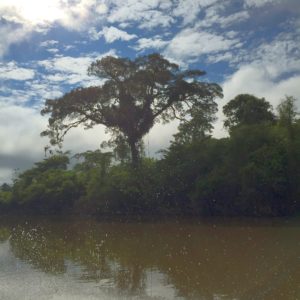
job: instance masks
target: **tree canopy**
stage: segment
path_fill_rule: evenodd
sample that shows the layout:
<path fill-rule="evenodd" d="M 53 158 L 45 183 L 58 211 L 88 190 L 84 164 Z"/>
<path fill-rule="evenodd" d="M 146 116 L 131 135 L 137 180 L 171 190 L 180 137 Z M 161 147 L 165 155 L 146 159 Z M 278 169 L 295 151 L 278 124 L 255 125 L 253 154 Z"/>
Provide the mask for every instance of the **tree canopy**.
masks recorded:
<path fill-rule="evenodd" d="M 290 96 L 286 96 L 281 102 L 278 106 L 277 109 L 279 117 L 278 122 L 280 126 L 285 127 L 286 127 L 289 133 L 289 137 L 293 139 L 294 135 L 294 131 L 293 124 L 298 120 L 297 117 L 300 114 L 297 112 L 296 103 L 295 105 L 296 100 L 294 97 Z"/>
<path fill-rule="evenodd" d="M 89 75 L 95 76 L 104 81 L 102 85 L 83 88 L 77 88 L 59 98 L 46 100 L 45 107 L 40 111 L 43 115 L 50 114 L 48 129 L 41 134 L 50 137 L 51 144 L 58 144 L 62 142 L 65 134 L 72 128 L 82 125 L 89 129 L 98 124 L 102 124 L 117 137 L 122 136 L 130 147 L 132 163 L 136 165 L 139 159 L 139 153 L 138 146 L 144 135 L 148 133 L 156 121 L 161 120 L 167 122 L 179 118 L 181 125 L 189 123 L 189 128 L 195 126 L 208 128 L 197 122 L 191 122 L 194 118 L 207 123 L 211 122 L 211 115 L 215 113 L 217 109 L 215 98 L 222 97 L 222 90 L 220 86 L 214 83 L 202 82 L 198 78 L 206 73 L 199 70 L 187 70 L 181 71 L 177 65 L 169 61 L 158 54 L 145 55 L 134 60 L 109 56 L 103 58 L 92 63 L 88 70 Z"/>
<path fill-rule="evenodd" d="M 242 125 L 252 125 L 267 121 L 271 122 L 275 120 L 275 116 L 272 111 L 272 105 L 263 98 L 258 98 L 252 95 L 246 94 L 240 94 L 233 99 L 228 102 L 223 108 L 223 113 L 227 118 L 224 123 L 224 126 L 229 129 Z"/>

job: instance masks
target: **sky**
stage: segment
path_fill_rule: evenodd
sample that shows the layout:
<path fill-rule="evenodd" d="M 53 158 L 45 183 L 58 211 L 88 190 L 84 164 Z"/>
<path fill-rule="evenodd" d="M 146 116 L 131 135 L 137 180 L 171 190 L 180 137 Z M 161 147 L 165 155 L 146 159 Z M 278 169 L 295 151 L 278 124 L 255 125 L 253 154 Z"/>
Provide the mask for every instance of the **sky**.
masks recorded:
<path fill-rule="evenodd" d="M 0 178 L 0 182 L 10 181 L 14 174 L 32 166 L 34 162 L 44 158 L 44 147 L 49 144 L 48 139 L 40 137 L 40 132 L 47 128 L 47 116 L 41 117 L 40 112 L 46 99 L 57 98 L 76 87 L 101 84 L 100 80 L 87 76 L 87 67 L 94 61 L 108 55 L 133 58 L 155 52 L 159 52 L 168 59 L 178 64 L 182 69 L 197 68 L 208 72 L 202 80 L 219 83 L 223 87 L 224 99 L 217 99 L 219 110 L 213 135 L 218 138 L 226 136 L 223 124 L 222 106 L 239 94 L 249 93 L 259 97 L 265 97 L 275 108 L 286 95 L 294 96 L 300 109 L 300 0 L 42 0 L 0 0 Z M 75 129 L 66 136 L 63 150 L 71 150 L 72 154 L 87 150 L 97 149 L 101 143 L 108 138 L 103 127 L 99 126 L 91 130 Z M 177 123 L 172 123 L 167 125 L 157 124 L 145 138 L 147 153 L 153 154 L 160 149 L 166 148 L 176 131 Z"/>

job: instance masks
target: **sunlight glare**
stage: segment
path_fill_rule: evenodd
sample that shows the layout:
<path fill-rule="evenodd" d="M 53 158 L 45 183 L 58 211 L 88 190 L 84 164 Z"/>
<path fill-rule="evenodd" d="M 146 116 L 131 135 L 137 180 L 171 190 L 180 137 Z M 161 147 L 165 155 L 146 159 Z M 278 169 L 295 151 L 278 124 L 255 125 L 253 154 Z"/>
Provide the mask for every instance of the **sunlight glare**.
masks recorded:
<path fill-rule="evenodd" d="M 9 3 L 10 7 L 14 7 L 17 11 L 18 15 L 23 19 L 29 22 L 33 25 L 44 24 L 51 23 L 62 18 L 64 13 L 60 0 L 10 0 Z"/>

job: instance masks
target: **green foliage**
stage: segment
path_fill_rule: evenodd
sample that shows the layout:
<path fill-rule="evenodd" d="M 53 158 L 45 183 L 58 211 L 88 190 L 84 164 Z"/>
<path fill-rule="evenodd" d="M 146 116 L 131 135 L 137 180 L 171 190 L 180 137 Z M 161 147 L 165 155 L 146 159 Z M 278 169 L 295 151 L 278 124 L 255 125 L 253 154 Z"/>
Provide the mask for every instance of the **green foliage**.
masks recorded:
<path fill-rule="evenodd" d="M 121 163 L 125 163 L 130 161 L 130 148 L 127 142 L 125 137 L 119 132 L 115 132 L 110 140 L 102 142 L 101 145 L 102 148 L 108 148 L 113 149 L 113 154 L 114 158 L 116 161 L 120 161 Z"/>
<path fill-rule="evenodd" d="M 260 136 L 261 138 L 265 138 L 265 141 L 248 153 L 247 158 L 242 165 L 239 171 L 240 177 L 240 189 L 239 200 L 243 202 L 244 208 L 247 214 L 264 215 L 284 215 L 288 213 L 287 209 L 292 209 L 291 203 L 289 203 L 289 185 L 290 175 L 287 167 L 288 157 L 287 146 L 282 138 L 274 133 L 273 128 L 266 128 L 264 131 L 257 127 L 252 129 L 254 136 Z"/>
<path fill-rule="evenodd" d="M 292 191 L 291 182 L 298 173 L 290 173 L 288 166 L 289 156 L 288 145 L 283 135 L 275 126 L 264 124 L 254 125 L 243 126 L 235 130 L 227 142 L 227 150 L 225 155 L 220 163 L 215 165 L 211 172 L 207 173 L 205 177 L 199 180 L 193 197 L 194 201 L 197 201 L 204 213 L 223 215 L 255 215 L 259 216 L 264 215 L 274 216 L 291 214 L 294 210 L 296 206 L 295 200 L 292 196 Z"/>
<path fill-rule="evenodd" d="M 291 141 L 295 138 L 294 125 L 297 121 L 297 114 L 298 116 L 297 109 L 295 103 L 296 99 L 294 97 L 290 96 L 285 96 L 287 97 L 283 100 L 281 102 L 278 106 L 277 109 L 279 117 L 278 120 L 278 125 L 284 128 L 288 131 L 288 137 Z"/>
<path fill-rule="evenodd" d="M 77 164 L 74 168 L 74 170 L 79 171 L 88 171 L 92 169 L 100 169 L 103 176 L 107 173 L 110 166 L 112 162 L 112 153 L 110 152 L 101 152 L 101 150 L 98 150 L 94 151 L 87 151 L 83 153 L 76 154 L 74 157 L 78 159 L 83 159 L 83 161 L 82 162 Z"/>
<path fill-rule="evenodd" d="M 76 183 L 75 175 L 73 172 L 61 170 L 49 170 L 40 174 L 38 179 L 33 180 L 31 184 L 24 186 L 20 192 L 19 190 L 18 197 L 18 203 L 26 208 L 33 208 L 38 211 L 44 213 L 48 213 L 59 212 L 66 209 L 71 208 L 74 201 L 78 196 L 79 192 Z"/>
<path fill-rule="evenodd" d="M 213 146 L 216 141 L 209 138 L 205 140 L 200 139 L 199 141 L 188 144 L 178 144 L 176 143 L 172 144 L 169 150 L 164 152 L 164 159 L 158 164 L 162 174 L 161 183 L 163 187 L 161 192 L 164 199 L 163 205 L 167 205 L 168 210 L 183 211 L 189 212 L 193 210 L 191 202 L 190 194 L 194 187 L 196 179 L 204 174 L 210 168 L 212 161 L 218 160 L 216 156 L 214 156 Z"/>
<path fill-rule="evenodd" d="M 4 191 L 0 190 L 0 208 L 1 206 L 6 207 L 10 205 L 12 201 L 12 193 L 9 191 Z"/>
<path fill-rule="evenodd" d="M 69 159 L 66 155 L 56 155 L 35 164 L 35 167 L 20 174 L 14 184 L 12 192 L 13 201 L 20 207 L 31 210 L 43 213 L 49 213 L 58 212 L 70 208 L 72 204 L 79 194 L 79 186 L 77 183 L 76 177 L 74 172 L 66 170 Z"/>
<path fill-rule="evenodd" d="M 215 116 L 216 108 L 211 106 L 205 109 L 201 110 L 194 110 L 196 111 L 191 110 L 191 119 L 181 123 L 178 127 L 178 133 L 174 134 L 175 143 L 184 144 L 202 140 L 206 138 L 213 128 L 212 123 L 216 120 Z"/>
<path fill-rule="evenodd" d="M 4 209 L 8 208 L 11 204 L 12 201 L 11 186 L 6 183 L 3 183 L 0 187 L 0 209 Z"/>
<path fill-rule="evenodd" d="M 233 99 L 227 104 L 223 107 L 223 113 L 227 118 L 224 123 L 224 126 L 230 130 L 236 127 L 244 125 L 253 125 L 264 122 L 273 122 L 275 118 L 274 114 L 272 112 L 272 105 L 263 98 L 258 98 L 252 95 L 246 94 L 240 94 Z"/>
<path fill-rule="evenodd" d="M 85 195 L 80 201 L 79 206 L 84 207 L 85 211 L 94 213 L 97 212 L 101 214 L 105 213 L 114 214 L 124 213 L 128 214 L 139 213 L 149 213 L 159 208 L 155 204 L 157 197 L 155 190 L 158 183 L 158 179 L 156 176 L 155 165 L 156 167 L 155 161 L 148 159 L 143 159 L 139 167 L 134 169 L 129 165 L 123 164 L 112 166 L 107 174 L 104 175 L 99 169 L 90 170 L 84 180 L 85 191 Z"/>
<path fill-rule="evenodd" d="M 6 210 L 10 208 L 12 204 L 12 194 L 11 190 L 12 190 L 11 186 L 6 183 L 3 183 L 0 187 L 0 210 Z"/>
<path fill-rule="evenodd" d="M 68 170 L 69 157 L 63 154 L 52 156 L 35 164 L 33 168 L 18 175 L 12 187 L 4 184 L 0 189 L 0 206 L 1 210 L 17 208 L 42 213 L 73 212 L 103 215 L 104 214 L 178 214 L 254 216 L 278 216 L 291 215 L 300 211 L 300 126 L 293 98 L 289 97 L 279 105 L 277 123 L 268 102 L 250 95 L 240 95 L 226 105 L 230 134 L 229 138 L 217 139 L 208 136 L 212 119 L 207 116 L 202 118 L 200 112 L 179 127 L 179 132 L 169 148 L 162 152 L 163 157 L 159 160 L 140 157 L 140 163 L 133 169 L 127 158 L 128 145 L 124 144 L 123 159 L 115 160 L 113 152 L 89 151 L 75 155 L 78 161 L 72 170 Z M 117 135 L 120 140 L 119 146 L 125 141 L 121 135 Z"/>
<path fill-rule="evenodd" d="M 66 170 L 69 163 L 69 159 L 67 155 L 53 155 L 48 158 L 43 160 L 43 161 L 35 163 L 35 168 L 36 172 L 42 172 L 46 171 L 50 169 L 57 169 Z"/>
<path fill-rule="evenodd" d="M 285 96 L 287 97 L 283 100 L 281 102 L 278 106 L 277 109 L 279 116 L 279 124 L 282 126 L 290 127 L 296 120 L 297 115 L 298 115 L 295 103 L 296 101 L 296 99 L 294 97 L 290 96 Z"/>

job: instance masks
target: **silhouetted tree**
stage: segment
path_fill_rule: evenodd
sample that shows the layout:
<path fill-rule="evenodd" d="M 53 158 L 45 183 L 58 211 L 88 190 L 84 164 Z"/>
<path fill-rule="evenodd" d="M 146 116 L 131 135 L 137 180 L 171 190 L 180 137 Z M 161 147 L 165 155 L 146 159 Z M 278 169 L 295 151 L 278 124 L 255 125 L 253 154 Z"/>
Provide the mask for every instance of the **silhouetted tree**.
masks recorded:
<path fill-rule="evenodd" d="M 92 63 L 88 70 L 89 74 L 106 81 L 102 85 L 95 87 L 77 88 L 57 99 L 50 99 L 46 101 L 42 114 L 50 114 L 48 129 L 41 134 L 50 137 L 51 144 L 58 144 L 62 142 L 64 136 L 69 130 L 82 124 L 87 128 L 91 128 L 95 125 L 102 124 L 113 131 L 124 137 L 130 148 L 132 163 L 136 166 L 139 160 L 138 146 L 144 135 L 148 133 L 156 121 L 161 120 L 167 122 L 176 118 L 183 124 L 199 114 L 203 115 L 203 111 L 216 112 L 215 97 L 222 97 L 222 91 L 219 85 L 213 83 L 201 82 L 197 79 L 206 73 L 199 70 L 192 70 L 180 71 L 178 65 L 170 62 L 158 54 L 152 54 L 132 60 L 108 56 Z"/>

